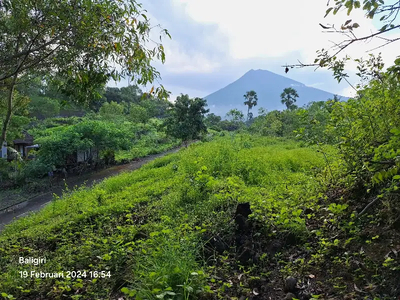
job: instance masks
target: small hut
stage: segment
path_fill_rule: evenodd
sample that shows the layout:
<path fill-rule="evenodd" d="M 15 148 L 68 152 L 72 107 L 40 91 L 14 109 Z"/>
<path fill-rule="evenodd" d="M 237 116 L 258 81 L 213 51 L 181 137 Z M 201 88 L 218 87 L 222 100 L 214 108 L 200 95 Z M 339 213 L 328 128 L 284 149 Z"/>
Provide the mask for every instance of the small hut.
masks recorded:
<path fill-rule="evenodd" d="M 13 140 L 14 148 L 15 149 L 20 153 L 21 157 L 26 157 L 29 151 L 29 148 L 33 148 L 28 146 L 33 146 L 33 136 L 32 136 L 26 132 L 24 132 L 24 138 L 20 139 Z"/>

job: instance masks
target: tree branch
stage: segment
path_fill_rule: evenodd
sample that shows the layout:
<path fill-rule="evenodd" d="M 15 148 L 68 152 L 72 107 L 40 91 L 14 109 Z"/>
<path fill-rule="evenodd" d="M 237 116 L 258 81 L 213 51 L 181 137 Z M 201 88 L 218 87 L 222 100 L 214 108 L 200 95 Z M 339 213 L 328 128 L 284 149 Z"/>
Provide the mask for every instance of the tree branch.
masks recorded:
<path fill-rule="evenodd" d="M 19 72 L 21 72 L 32 67 L 36 65 L 47 58 L 57 50 L 60 46 L 59 44 L 57 47 L 52 50 L 48 53 L 40 57 L 29 64 L 25 65 L 27 66 L 22 67 L 22 63 L 23 64 L 30 53 L 31 52 L 26 53 L 25 57 L 24 58 L 20 63 L 16 70 L 9 74 L 3 75 L 3 77 L 0 77 L 0 81 L 2 81 L 13 76 Z"/>
<path fill-rule="evenodd" d="M 341 52 L 352 44 L 356 42 L 363 41 L 374 37 L 378 37 L 382 34 L 396 29 L 400 28 L 400 24 L 391 28 L 371 34 L 370 35 L 352 39 L 342 41 L 341 43 L 336 45 L 336 47 L 339 47 L 339 51 L 338 49 L 333 55 L 330 55 L 329 59 L 333 58 Z M 304 64 L 299 61 L 299 64 L 287 65 L 281 67 L 285 67 L 283 68 L 289 67 L 291 68 L 296 67 L 300 68 L 305 67 L 312 67 L 316 66 L 317 68 L 322 66 L 320 64 L 316 63 L 308 64 Z M 395 41 L 400 40 L 400 38 L 395 38 L 397 39 L 392 39 L 390 43 Z"/>
<path fill-rule="evenodd" d="M 359 218 L 363 213 L 365 213 L 366 210 L 370 207 L 377 201 L 380 199 L 378 198 L 376 198 L 367 205 L 365 207 L 358 215 Z"/>
<path fill-rule="evenodd" d="M 47 42 L 33 49 L 31 49 L 31 45 L 32 47 L 35 40 L 36 40 L 39 35 L 39 33 L 35 36 L 33 40 L 29 43 L 30 45 L 28 49 L 9 57 L 3 58 L 5 59 L 0 60 L 0 63 L 3 63 L 10 60 L 23 56 L 27 54 L 33 53 L 38 51 L 45 47 L 46 47 L 52 44 L 57 40 L 62 37 L 63 34 L 65 34 L 65 30 L 64 32 L 59 34 L 59 35 Z"/>
<path fill-rule="evenodd" d="M 400 40 L 400 37 L 395 39 L 389 40 L 384 44 L 369 50 L 366 52 L 370 52 L 381 48 L 387 45 L 397 41 Z"/>

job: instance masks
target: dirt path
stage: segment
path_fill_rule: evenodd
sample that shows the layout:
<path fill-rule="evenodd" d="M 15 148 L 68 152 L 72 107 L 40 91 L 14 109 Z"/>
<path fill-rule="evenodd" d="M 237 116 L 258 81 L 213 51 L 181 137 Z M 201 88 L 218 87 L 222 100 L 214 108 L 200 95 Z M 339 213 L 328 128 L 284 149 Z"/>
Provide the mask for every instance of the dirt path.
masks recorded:
<path fill-rule="evenodd" d="M 115 166 L 101 170 L 98 172 L 87 174 L 80 176 L 76 176 L 69 178 L 65 181 L 69 189 L 71 189 L 75 186 L 79 186 L 83 185 L 90 186 L 101 181 L 106 178 L 116 175 L 124 171 L 130 171 L 138 169 L 143 165 L 157 158 L 164 156 L 168 154 L 177 152 L 182 147 L 180 147 L 161 153 L 147 156 L 136 161 L 131 162 L 127 164 Z M 15 219 L 25 216 L 31 212 L 38 211 L 52 200 L 54 194 L 61 196 L 65 186 L 55 186 L 51 190 L 44 194 L 42 194 L 20 204 L 11 209 L 9 209 L 5 212 L 0 212 L 0 233 L 4 228 L 4 226 L 10 223 Z"/>

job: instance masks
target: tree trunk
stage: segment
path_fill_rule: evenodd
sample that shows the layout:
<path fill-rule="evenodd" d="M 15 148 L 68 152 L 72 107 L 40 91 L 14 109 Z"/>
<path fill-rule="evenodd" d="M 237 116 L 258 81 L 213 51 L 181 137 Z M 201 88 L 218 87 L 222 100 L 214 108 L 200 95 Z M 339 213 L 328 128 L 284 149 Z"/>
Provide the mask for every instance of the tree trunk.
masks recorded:
<path fill-rule="evenodd" d="M 7 110 L 5 119 L 3 123 L 2 133 L 0 139 L 0 145 L 2 145 L 5 140 L 6 140 L 8 127 L 11 119 L 12 111 L 12 103 L 15 87 L 16 82 L 17 78 L 17 74 L 15 75 L 14 75 L 11 83 L 9 87 L 9 92 L 7 100 Z"/>

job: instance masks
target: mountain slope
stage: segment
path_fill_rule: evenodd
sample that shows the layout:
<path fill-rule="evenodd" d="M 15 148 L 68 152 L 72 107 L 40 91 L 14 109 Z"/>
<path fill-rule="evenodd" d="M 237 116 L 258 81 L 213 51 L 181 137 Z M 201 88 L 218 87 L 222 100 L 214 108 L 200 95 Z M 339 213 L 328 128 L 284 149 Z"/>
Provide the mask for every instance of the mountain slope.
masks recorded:
<path fill-rule="evenodd" d="M 258 104 L 253 110 L 253 114 L 257 116 L 257 111 L 259 107 L 264 107 L 269 111 L 278 109 L 280 110 L 285 108 L 280 99 L 280 94 L 283 92 L 284 88 L 293 87 L 299 95 L 296 104 L 300 107 L 312 101 L 324 101 L 333 98 L 333 94 L 325 91 L 307 86 L 299 82 L 271 72 L 266 70 L 250 70 L 240 78 L 227 86 L 205 97 L 207 101 L 210 112 L 223 116 L 231 109 L 236 108 L 244 112 L 247 109 L 243 103 L 245 100 L 243 96 L 247 91 L 252 90 L 256 91 L 258 96 Z"/>

